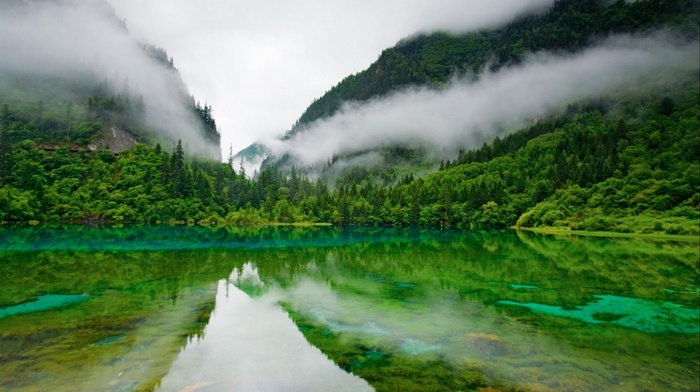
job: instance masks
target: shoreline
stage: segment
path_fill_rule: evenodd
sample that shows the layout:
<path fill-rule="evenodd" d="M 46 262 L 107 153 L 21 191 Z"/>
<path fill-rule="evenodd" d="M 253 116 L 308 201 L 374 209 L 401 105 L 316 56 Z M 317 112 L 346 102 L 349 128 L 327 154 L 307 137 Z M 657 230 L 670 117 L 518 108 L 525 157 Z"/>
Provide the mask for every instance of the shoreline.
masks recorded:
<path fill-rule="evenodd" d="M 592 231 L 574 230 L 562 228 L 550 227 L 529 228 L 523 227 L 511 227 L 511 229 L 518 231 L 524 231 L 550 235 L 565 236 L 584 236 L 591 237 L 614 238 L 628 238 L 645 239 L 690 242 L 693 243 L 700 243 L 700 237 L 692 235 L 683 235 L 669 234 L 651 233 L 647 234 L 637 233 L 625 233 L 605 231 Z"/>

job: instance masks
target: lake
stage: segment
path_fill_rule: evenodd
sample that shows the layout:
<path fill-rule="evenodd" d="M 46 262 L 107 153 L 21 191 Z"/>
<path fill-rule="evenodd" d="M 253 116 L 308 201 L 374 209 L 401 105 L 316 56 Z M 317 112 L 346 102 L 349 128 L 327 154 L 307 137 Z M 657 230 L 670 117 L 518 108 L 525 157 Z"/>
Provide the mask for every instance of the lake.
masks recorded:
<path fill-rule="evenodd" d="M 343 230 L 328 228 L 211 229 L 196 227 L 53 227 L 0 228 L 0 391 L 367 391 L 697 391 L 700 384 L 699 341 L 699 251 L 697 242 L 552 236 L 511 231 L 492 233 L 369 229 Z"/>

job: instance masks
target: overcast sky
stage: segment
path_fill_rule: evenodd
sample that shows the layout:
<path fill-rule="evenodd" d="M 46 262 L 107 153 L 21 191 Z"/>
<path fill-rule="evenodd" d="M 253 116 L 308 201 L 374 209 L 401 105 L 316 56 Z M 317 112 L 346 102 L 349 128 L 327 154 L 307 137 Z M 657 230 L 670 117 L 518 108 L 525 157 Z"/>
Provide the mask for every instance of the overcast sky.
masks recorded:
<path fill-rule="evenodd" d="M 222 129 L 222 145 L 224 160 L 228 155 L 229 145 L 233 145 L 234 153 L 256 140 L 282 134 L 289 129 L 311 102 L 348 75 L 364 70 L 376 59 L 383 49 L 393 46 L 398 40 L 419 31 L 442 29 L 465 31 L 502 24 L 519 14 L 546 7 L 554 0 L 311 0 L 299 1 L 205 0 L 108 0 L 134 35 L 167 50 L 195 98 L 212 104 L 215 118 Z"/>

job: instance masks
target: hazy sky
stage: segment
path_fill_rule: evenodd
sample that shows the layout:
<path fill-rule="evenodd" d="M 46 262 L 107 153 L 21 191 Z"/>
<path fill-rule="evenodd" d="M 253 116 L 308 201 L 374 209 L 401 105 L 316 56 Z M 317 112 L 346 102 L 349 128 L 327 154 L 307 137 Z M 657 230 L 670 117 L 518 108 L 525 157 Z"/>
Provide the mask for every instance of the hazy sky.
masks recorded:
<path fill-rule="evenodd" d="M 221 126 L 223 157 L 228 156 L 229 145 L 233 144 L 234 153 L 256 140 L 282 134 L 289 129 L 311 102 L 348 75 L 366 69 L 384 49 L 392 46 L 399 40 L 418 31 L 445 29 L 465 31 L 505 23 L 518 14 L 548 6 L 554 0 L 332 0 L 279 1 L 225 0 L 108 0 L 133 34 L 167 50 L 195 98 L 212 105 L 217 123 Z"/>

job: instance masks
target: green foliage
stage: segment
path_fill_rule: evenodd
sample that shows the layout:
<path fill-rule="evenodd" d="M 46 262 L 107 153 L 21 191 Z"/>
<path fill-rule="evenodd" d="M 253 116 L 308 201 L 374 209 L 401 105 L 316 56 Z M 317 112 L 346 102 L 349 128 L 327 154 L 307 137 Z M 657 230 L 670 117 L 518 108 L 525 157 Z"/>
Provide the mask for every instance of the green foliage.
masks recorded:
<path fill-rule="evenodd" d="M 700 215 L 700 156 L 698 82 L 696 74 L 660 88 L 650 80 L 634 92 L 612 94 L 594 101 L 572 104 L 561 117 L 549 118 L 444 161 L 438 172 L 416 178 L 430 170 L 422 165 L 427 151 L 403 146 L 388 146 L 379 153 L 387 165 L 376 169 L 350 167 L 333 183 L 323 175 L 314 182 L 292 167 L 288 176 L 266 165 L 253 181 L 225 163 L 187 159 L 182 141 L 170 152 L 141 145 L 119 155 L 82 148 L 107 126 L 118 125 L 138 137 L 146 137 L 142 127 L 146 108 L 143 101 L 109 89 L 106 82 L 77 88 L 76 99 L 50 98 L 34 101 L 28 87 L 42 91 L 66 87 L 56 80 L 23 80 L 20 88 L 0 78 L 0 97 L 4 102 L 0 116 L 0 221 L 177 223 L 252 225 L 326 222 L 341 226 L 395 226 L 495 230 L 510 226 L 571 228 L 580 230 L 646 233 L 697 234 Z M 333 113 L 345 100 L 366 100 L 402 86 L 426 84 L 439 88 L 455 73 L 481 72 L 489 58 L 494 69 L 519 62 L 525 51 L 575 51 L 588 44 L 591 39 L 616 32 L 631 32 L 664 25 L 690 37 L 697 29 L 698 1 L 666 0 L 635 2 L 557 1 L 549 13 L 517 20 L 504 28 L 455 36 L 443 33 L 413 37 L 384 52 L 368 70 L 349 77 L 308 108 L 293 131 L 311 121 Z M 200 118 L 211 141 L 218 141 L 218 131 L 210 106 L 192 102 L 193 112 Z M 154 56 L 166 61 L 168 56 L 155 49 Z"/>
<path fill-rule="evenodd" d="M 568 52 L 579 50 L 611 34 L 639 32 L 666 25 L 685 37 L 698 38 L 697 14 L 700 7 L 696 0 L 617 1 L 585 0 L 573 1 L 557 0 L 547 13 L 521 18 L 503 27 L 457 35 L 441 32 L 420 35 L 400 41 L 397 45 L 382 52 L 378 59 L 365 70 L 347 77 L 319 98 L 313 101 L 289 132 L 288 137 L 303 130 L 305 126 L 314 120 L 335 114 L 344 102 L 364 101 L 412 86 L 420 85 L 441 88 L 455 75 L 479 74 L 488 66 L 493 70 L 520 63 L 526 54 L 539 51 Z"/>
<path fill-rule="evenodd" d="M 418 179 L 409 174 L 392 186 L 378 186 L 368 180 L 367 172 L 344 178 L 336 191 L 331 191 L 320 181 L 311 181 L 293 169 L 288 177 L 267 166 L 254 181 L 236 173 L 227 163 L 188 160 L 181 142 L 171 153 L 141 145 L 119 155 L 103 152 L 82 152 L 65 149 L 42 151 L 30 140 L 16 143 L 18 148 L 5 147 L 0 202 L 0 220 L 8 222 L 102 221 L 144 223 L 175 223 L 198 222 L 204 224 L 259 225 L 277 223 L 323 222 L 355 226 L 413 226 L 485 230 L 495 230 L 515 225 L 523 227 L 560 227 L 583 230 L 646 233 L 698 234 L 700 173 L 698 130 L 698 103 L 692 96 L 699 83 L 695 81 L 669 95 L 621 98 L 603 113 L 595 107 L 583 106 L 560 118 L 547 120 L 474 150 L 460 152 L 458 158 L 438 172 Z M 400 149 L 396 154 L 411 154 Z"/>

